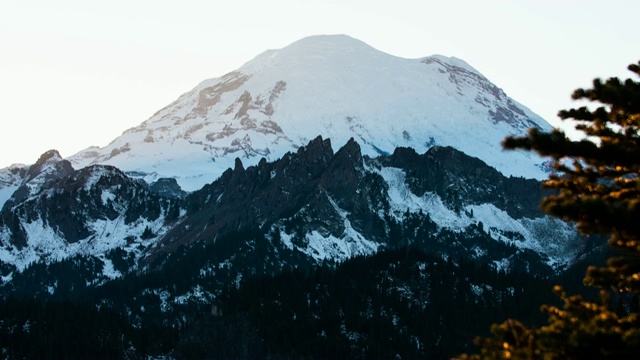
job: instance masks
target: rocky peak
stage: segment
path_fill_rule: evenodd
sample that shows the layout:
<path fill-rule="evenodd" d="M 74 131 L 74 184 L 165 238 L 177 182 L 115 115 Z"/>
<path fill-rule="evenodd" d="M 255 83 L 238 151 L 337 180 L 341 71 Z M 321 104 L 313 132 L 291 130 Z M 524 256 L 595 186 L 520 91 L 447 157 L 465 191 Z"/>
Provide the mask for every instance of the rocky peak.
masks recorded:
<path fill-rule="evenodd" d="M 333 156 L 333 151 L 330 139 L 325 139 L 323 140 L 322 136 L 318 136 L 310 141 L 306 146 L 302 146 L 298 148 L 297 155 L 304 158 L 307 162 L 314 162 L 322 160 L 326 160 Z"/>
<path fill-rule="evenodd" d="M 336 193 L 343 195 L 354 191 L 358 185 L 363 169 L 363 159 L 360 146 L 352 137 L 333 157 L 327 167 L 327 170 L 322 174 L 321 185 L 331 193 Z"/>
<path fill-rule="evenodd" d="M 245 170 L 244 166 L 240 158 L 237 157 L 235 158 L 234 173 L 239 174 L 243 173 Z"/>
<path fill-rule="evenodd" d="M 37 166 L 41 166 L 46 163 L 49 162 L 54 162 L 54 163 L 62 160 L 63 159 L 57 150 L 53 149 L 48 151 L 47 151 L 41 155 L 34 165 Z"/>
<path fill-rule="evenodd" d="M 478 171 L 487 172 L 486 177 L 491 179 L 500 176 L 498 172 L 493 168 L 489 167 L 485 162 L 473 156 L 469 156 L 450 146 L 436 146 L 427 151 L 424 156 L 430 159 L 435 163 L 444 164 L 452 173 L 454 177 L 460 177 L 464 175 L 464 173 L 471 173 L 477 176 L 482 175 Z"/>
<path fill-rule="evenodd" d="M 36 178 L 43 175 L 48 178 L 45 180 L 48 181 L 60 178 L 70 174 L 73 170 L 73 168 L 70 162 L 62 158 L 57 150 L 49 150 L 41 155 L 37 162 L 29 167 L 25 179 L 24 183 L 30 182 Z"/>
<path fill-rule="evenodd" d="M 339 151 L 336 156 L 340 157 L 344 156 L 349 158 L 353 161 L 356 166 L 362 163 L 362 154 L 360 145 L 355 141 L 353 137 L 348 140 L 348 141 Z"/>
<path fill-rule="evenodd" d="M 2 207 L 10 207 L 21 202 L 30 196 L 39 192 L 44 188 L 73 173 L 74 169 L 69 161 L 63 159 L 57 150 L 49 150 L 41 155 L 37 162 L 27 168 L 21 181 L 19 186 L 7 200 Z"/>
<path fill-rule="evenodd" d="M 421 159 L 421 157 L 413 148 L 401 147 L 397 147 L 393 153 L 389 158 L 389 160 L 393 165 L 394 167 L 405 168 L 413 165 Z"/>

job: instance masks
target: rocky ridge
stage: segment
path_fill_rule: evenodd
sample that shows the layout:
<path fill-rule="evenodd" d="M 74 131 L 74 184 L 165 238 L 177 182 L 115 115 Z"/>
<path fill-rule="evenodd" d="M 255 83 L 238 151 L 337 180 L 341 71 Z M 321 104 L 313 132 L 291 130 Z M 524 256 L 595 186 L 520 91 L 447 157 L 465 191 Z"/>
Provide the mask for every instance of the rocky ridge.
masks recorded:
<path fill-rule="evenodd" d="M 330 140 L 319 137 L 275 162 L 262 161 L 246 168 L 240 159 L 217 180 L 198 191 L 186 194 L 176 191 L 174 180 L 163 180 L 166 186 L 150 185 L 130 177 L 115 167 L 98 165 L 83 168 L 44 185 L 39 192 L 3 209 L 0 218 L 0 255 L 3 261 L 2 276 L 6 279 L 38 262 L 52 263 L 80 256 L 94 257 L 103 264 L 99 278 L 106 279 L 147 268 L 161 268 L 167 259 L 195 246 L 216 246 L 218 239 L 232 237 L 228 261 L 232 263 L 237 251 L 258 234 L 269 241 L 260 245 L 273 254 L 259 261 L 268 261 L 276 268 L 285 266 L 288 261 L 315 263 L 344 260 L 358 254 L 372 254 L 383 248 L 411 245 L 444 255 L 464 254 L 500 269 L 523 265 L 520 256 L 526 255 L 531 266 L 549 273 L 565 267 L 577 258 L 587 242 L 576 235 L 575 230 L 561 221 L 544 216 L 539 209 L 538 200 L 543 194 L 538 181 L 504 176 L 478 159 L 470 157 L 450 147 L 433 147 L 422 155 L 409 148 L 399 148 L 391 155 L 372 158 L 362 154 L 360 145 L 352 139 L 334 153 Z M 125 253 L 130 265 L 115 272 L 107 254 L 116 250 Z"/>

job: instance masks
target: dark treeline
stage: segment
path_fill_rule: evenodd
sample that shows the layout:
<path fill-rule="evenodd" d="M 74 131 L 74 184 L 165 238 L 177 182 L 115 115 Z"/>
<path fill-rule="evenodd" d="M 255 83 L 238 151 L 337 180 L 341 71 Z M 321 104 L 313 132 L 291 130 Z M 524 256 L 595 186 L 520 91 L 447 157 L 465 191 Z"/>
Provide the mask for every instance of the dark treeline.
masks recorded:
<path fill-rule="evenodd" d="M 149 328 L 137 329 L 131 326 L 126 316 L 104 308 L 100 309 L 90 304 L 79 305 L 68 302 L 38 302 L 33 300 L 8 298 L 0 307 L 0 347 L 3 351 L 2 357 L 10 359 L 116 359 L 126 357 L 138 357 L 144 353 L 157 353 L 168 352 L 170 348 L 163 348 L 163 344 L 173 345 L 177 337 L 177 333 L 166 328 L 160 329 Z"/>
<path fill-rule="evenodd" d="M 513 269 L 508 272 L 462 258 L 447 258 L 410 248 L 401 248 L 353 258 L 341 264 L 325 264 L 312 268 L 287 269 L 277 274 L 257 275 L 225 287 L 213 303 L 188 305 L 161 311 L 158 298 L 144 289 L 163 283 L 167 286 L 180 287 L 192 284 L 195 278 L 180 268 L 192 266 L 194 260 L 172 263 L 171 271 L 126 277 L 109 282 L 91 291 L 86 291 L 74 301 L 49 299 L 42 301 L 11 298 L 4 300 L 0 312 L 0 345 L 6 358 L 141 358 L 164 355 L 176 358 L 265 358 L 284 359 L 367 358 L 445 358 L 473 349 L 473 336 L 488 334 L 489 325 L 507 317 L 516 317 L 535 325 L 545 320 L 538 310 L 540 304 L 556 301 L 550 290 L 556 279 L 533 275 Z"/>
<path fill-rule="evenodd" d="M 306 271 L 286 271 L 277 275 L 248 279 L 239 288 L 231 287 L 225 290 L 211 313 L 194 323 L 182 333 L 176 354 L 189 358 L 271 358 L 294 359 L 363 358 L 447 358 L 472 347 L 473 334 L 487 334 L 491 323 L 506 317 L 517 316 L 528 319 L 534 324 L 543 320 L 538 309 L 540 303 L 552 300 L 549 280 L 514 272 L 508 273 L 460 259 L 448 260 L 413 249 L 399 249 L 365 257 L 356 257 L 334 268 L 326 266 Z"/>

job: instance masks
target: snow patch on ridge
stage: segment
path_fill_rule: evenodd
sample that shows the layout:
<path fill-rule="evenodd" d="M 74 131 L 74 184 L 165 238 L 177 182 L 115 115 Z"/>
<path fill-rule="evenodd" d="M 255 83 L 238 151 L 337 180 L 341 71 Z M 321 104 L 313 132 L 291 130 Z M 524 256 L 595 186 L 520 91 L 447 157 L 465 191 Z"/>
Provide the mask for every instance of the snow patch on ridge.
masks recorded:
<path fill-rule="evenodd" d="M 388 196 L 390 201 L 392 214 L 397 220 L 401 220 L 403 213 L 407 211 L 414 213 L 421 211 L 426 214 L 440 227 L 460 231 L 471 225 L 482 223 L 484 228 L 494 239 L 515 245 L 524 249 L 529 249 L 541 254 L 549 255 L 548 265 L 553 266 L 567 263 L 574 257 L 577 250 L 571 240 L 575 238 L 575 227 L 558 219 L 549 217 L 514 219 L 505 211 L 498 208 L 492 204 L 467 205 L 458 213 L 448 208 L 437 194 L 429 193 L 419 196 L 411 192 L 405 181 L 405 174 L 403 170 L 398 168 L 385 167 L 380 169 L 371 169 L 381 175 L 389 186 Z M 508 234 L 519 234 L 519 240 L 515 240 Z"/>
<path fill-rule="evenodd" d="M 112 261 L 103 257 L 99 258 L 103 261 L 103 275 L 108 278 L 110 279 L 114 279 L 118 278 L 122 276 L 122 273 L 116 270 L 115 269 Z"/>
<path fill-rule="evenodd" d="M 18 188 L 20 186 L 16 185 L 7 185 L 9 186 L 1 187 L 0 190 L 0 209 L 3 209 L 2 208 L 6 202 L 13 194 Z"/>
<path fill-rule="evenodd" d="M 112 262 L 103 256 L 108 252 L 116 248 L 122 248 L 129 252 L 134 253 L 137 257 L 141 255 L 140 247 L 147 248 L 155 243 L 155 238 L 144 240 L 139 237 L 147 227 L 158 236 L 162 236 L 167 229 L 163 227 L 164 215 L 152 222 L 142 218 L 131 224 L 125 224 L 124 215 L 112 220 L 99 219 L 89 223 L 88 227 L 92 235 L 74 243 L 69 243 L 54 229 L 45 224 L 41 218 L 23 225 L 27 239 L 27 245 L 20 250 L 11 244 L 11 234 L 4 230 L 0 234 L 0 261 L 15 266 L 21 272 L 33 263 L 41 261 L 49 262 L 58 262 L 77 255 L 86 256 L 96 256 L 104 262 L 103 273 L 108 278 L 118 277 L 122 275 L 114 269 Z"/>
<path fill-rule="evenodd" d="M 285 232 L 283 228 L 279 229 L 281 240 L 285 247 L 291 250 L 296 249 L 312 258 L 318 263 L 326 259 L 340 262 L 357 255 L 364 255 L 376 253 L 380 245 L 367 239 L 354 228 L 348 218 L 348 212 L 340 208 L 327 193 L 326 195 L 329 201 L 342 220 L 344 227 L 343 233 L 338 236 L 332 234 L 324 235 L 317 230 L 313 230 L 304 235 L 305 247 L 297 246 L 294 242 L 294 236 Z"/>

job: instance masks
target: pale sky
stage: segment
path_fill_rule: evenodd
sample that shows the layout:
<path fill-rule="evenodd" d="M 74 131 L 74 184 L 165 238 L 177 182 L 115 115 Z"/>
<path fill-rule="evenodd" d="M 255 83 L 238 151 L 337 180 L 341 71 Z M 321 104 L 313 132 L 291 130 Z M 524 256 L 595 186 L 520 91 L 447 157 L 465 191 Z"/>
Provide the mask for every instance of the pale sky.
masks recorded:
<path fill-rule="evenodd" d="M 139 124 L 203 80 L 224 75 L 266 50 L 282 48 L 303 37 L 322 34 L 346 34 L 389 54 L 406 58 L 418 58 L 435 54 L 458 57 L 469 63 L 513 98 L 555 125 L 557 111 L 574 105 L 569 96 L 575 88 L 589 86 L 594 77 L 631 76 L 625 66 L 640 60 L 640 42 L 637 29 L 640 1 L 562 1 L 444 1 L 356 1 L 241 1 L 154 1 L 116 0 L 104 1 L 0 0 L 0 168 L 16 163 L 32 164 L 45 150 L 58 149 L 64 158 L 92 145 L 105 146 L 124 131 Z"/>

